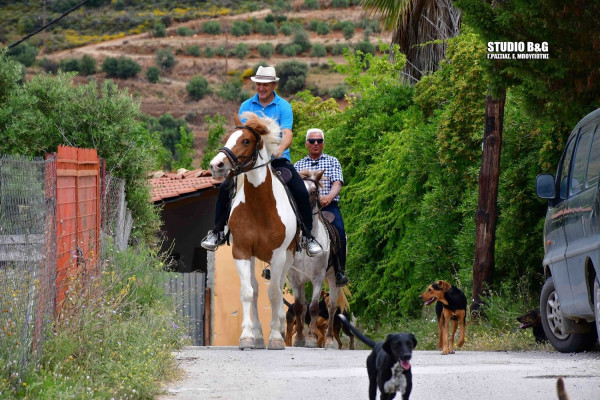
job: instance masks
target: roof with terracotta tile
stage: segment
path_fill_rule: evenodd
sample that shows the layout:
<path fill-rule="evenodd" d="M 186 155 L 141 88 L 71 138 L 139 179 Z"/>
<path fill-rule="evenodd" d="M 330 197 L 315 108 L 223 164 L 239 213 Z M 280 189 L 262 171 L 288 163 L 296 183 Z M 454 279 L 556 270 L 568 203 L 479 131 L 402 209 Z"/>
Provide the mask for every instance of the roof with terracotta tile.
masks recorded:
<path fill-rule="evenodd" d="M 156 202 L 168 199 L 171 199 L 213 187 L 221 182 L 212 178 L 210 171 L 200 169 L 192 170 L 181 169 L 176 172 L 168 172 L 158 171 L 150 173 L 148 177 L 152 187 L 151 192 L 151 201 Z"/>

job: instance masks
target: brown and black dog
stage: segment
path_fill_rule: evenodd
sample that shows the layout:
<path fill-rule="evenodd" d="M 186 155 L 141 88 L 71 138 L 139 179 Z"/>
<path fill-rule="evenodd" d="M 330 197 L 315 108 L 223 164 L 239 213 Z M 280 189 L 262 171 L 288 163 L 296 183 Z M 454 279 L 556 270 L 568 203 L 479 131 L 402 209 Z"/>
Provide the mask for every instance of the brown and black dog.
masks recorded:
<path fill-rule="evenodd" d="M 447 282 L 440 280 L 430 285 L 424 293 L 420 295 L 420 299 L 424 301 L 426 306 L 436 302 L 436 313 L 438 321 L 439 335 L 438 347 L 442 350 L 443 355 L 451 354 L 455 352 L 454 347 L 454 338 L 458 325 L 460 325 L 460 336 L 457 346 L 461 348 L 464 343 L 466 326 L 466 314 L 467 300 L 465 295 L 461 290 Z M 450 337 L 450 342 L 448 342 L 449 325 L 451 320 L 453 321 L 453 328 Z"/>
<path fill-rule="evenodd" d="M 532 328 L 535 339 L 537 343 L 543 343 L 547 342 L 547 338 L 543 329 L 540 312 L 539 309 L 531 309 L 524 314 L 516 318 L 519 323 L 520 321 L 520 328 L 523 329 Z"/>

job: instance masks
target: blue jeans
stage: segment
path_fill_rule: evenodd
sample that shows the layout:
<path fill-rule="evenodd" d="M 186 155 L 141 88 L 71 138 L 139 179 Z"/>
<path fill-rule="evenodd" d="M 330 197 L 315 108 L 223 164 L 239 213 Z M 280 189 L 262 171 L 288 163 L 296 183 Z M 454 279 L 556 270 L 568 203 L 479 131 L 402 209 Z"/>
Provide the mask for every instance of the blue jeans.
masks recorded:
<path fill-rule="evenodd" d="M 327 206 L 322 208 L 322 211 L 328 211 L 334 214 L 335 218 L 332 223 L 337 230 L 340 236 L 340 247 L 339 258 L 341 267 L 343 272 L 345 270 L 346 260 L 346 248 L 347 242 L 343 219 L 340 211 L 337 202 L 332 202 Z"/>

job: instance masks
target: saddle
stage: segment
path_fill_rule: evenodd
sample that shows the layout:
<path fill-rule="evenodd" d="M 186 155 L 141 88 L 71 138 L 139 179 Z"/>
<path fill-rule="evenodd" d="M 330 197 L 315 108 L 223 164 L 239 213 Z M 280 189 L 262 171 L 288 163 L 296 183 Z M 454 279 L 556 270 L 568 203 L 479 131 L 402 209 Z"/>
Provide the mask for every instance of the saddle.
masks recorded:
<path fill-rule="evenodd" d="M 275 172 L 274 176 L 275 175 L 283 185 L 284 187 L 291 206 L 297 221 L 297 226 L 304 228 L 303 222 L 302 222 L 296 202 L 287 184 L 288 184 L 292 177 L 292 173 L 288 169 L 284 167 L 280 167 L 278 168 L 274 168 Z M 299 238 L 298 240 L 298 233 L 296 236 L 296 251 L 302 251 Z"/>

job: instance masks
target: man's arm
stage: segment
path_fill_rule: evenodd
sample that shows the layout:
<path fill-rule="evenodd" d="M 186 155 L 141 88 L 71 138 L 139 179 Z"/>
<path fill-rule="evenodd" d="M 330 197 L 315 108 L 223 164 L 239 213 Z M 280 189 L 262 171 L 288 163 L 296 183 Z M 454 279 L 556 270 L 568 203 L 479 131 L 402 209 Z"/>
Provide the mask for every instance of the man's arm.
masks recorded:
<path fill-rule="evenodd" d="M 322 207 L 325 207 L 329 205 L 333 200 L 340 192 L 342 187 L 342 182 L 338 181 L 334 181 L 330 190 L 329 194 L 320 197 L 320 202 Z"/>
<path fill-rule="evenodd" d="M 277 148 L 273 155 L 275 158 L 279 158 L 285 150 L 291 146 L 293 138 L 293 134 L 291 129 L 287 129 L 286 128 L 282 129 L 282 139 L 280 144 Z"/>

